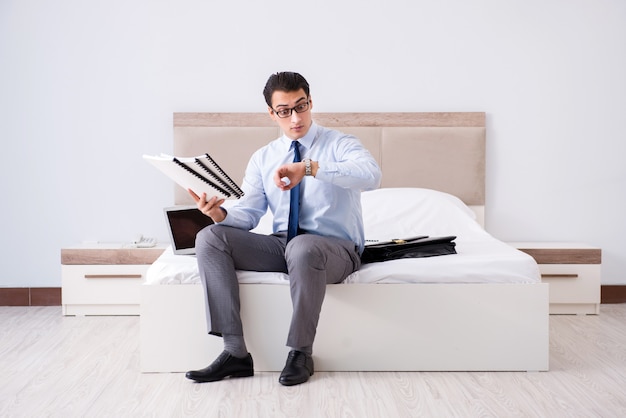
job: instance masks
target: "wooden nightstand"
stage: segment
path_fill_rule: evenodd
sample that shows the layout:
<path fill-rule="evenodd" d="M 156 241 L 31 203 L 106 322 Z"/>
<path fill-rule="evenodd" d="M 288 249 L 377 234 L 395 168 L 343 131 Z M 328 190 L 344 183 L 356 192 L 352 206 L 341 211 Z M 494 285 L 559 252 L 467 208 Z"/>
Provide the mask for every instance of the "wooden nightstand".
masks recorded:
<path fill-rule="evenodd" d="M 61 249 L 62 279 L 62 307 L 63 315 L 138 315 L 140 303 L 140 286 L 144 280 L 147 269 L 161 254 L 165 247 L 157 245 L 151 248 L 132 248 L 125 244 L 106 244 L 96 243 Z"/>
<path fill-rule="evenodd" d="M 533 257 L 539 266 L 542 277 L 542 282 L 550 283 L 550 314 L 598 314 L 601 297 L 601 249 L 584 244 L 578 243 L 548 242 L 515 242 L 510 244 Z"/>

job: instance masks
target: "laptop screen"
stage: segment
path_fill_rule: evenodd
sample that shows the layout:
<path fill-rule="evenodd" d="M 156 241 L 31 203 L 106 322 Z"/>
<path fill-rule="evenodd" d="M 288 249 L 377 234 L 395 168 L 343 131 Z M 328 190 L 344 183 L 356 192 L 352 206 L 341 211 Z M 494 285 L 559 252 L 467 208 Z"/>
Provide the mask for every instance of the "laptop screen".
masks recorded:
<path fill-rule="evenodd" d="M 174 254 L 195 254 L 195 239 L 198 232 L 205 227 L 214 223 L 211 218 L 205 215 L 198 210 L 196 206 L 177 206 L 164 209 L 172 247 Z"/>

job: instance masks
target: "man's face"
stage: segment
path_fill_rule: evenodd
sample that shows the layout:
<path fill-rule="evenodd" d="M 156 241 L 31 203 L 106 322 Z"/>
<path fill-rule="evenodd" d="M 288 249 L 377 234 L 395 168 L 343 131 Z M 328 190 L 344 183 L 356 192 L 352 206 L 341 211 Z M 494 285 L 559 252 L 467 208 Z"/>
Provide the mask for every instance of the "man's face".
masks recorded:
<path fill-rule="evenodd" d="M 311 116 L 312 102 L 309 96 L 308 98 L 302 88 L 301 90 L 288 92 L 282 91 L 275 91 L 272 96 L 272 107 L 267 108 L 272 119 L 277 122 L 279 126 L 287 137 L 293 140 L 297 140 L 303 137 L 308 131 L 312 123 L 312 114 Z M 286 117 L 279 117 L 281 111 L 287 115 Z"/>

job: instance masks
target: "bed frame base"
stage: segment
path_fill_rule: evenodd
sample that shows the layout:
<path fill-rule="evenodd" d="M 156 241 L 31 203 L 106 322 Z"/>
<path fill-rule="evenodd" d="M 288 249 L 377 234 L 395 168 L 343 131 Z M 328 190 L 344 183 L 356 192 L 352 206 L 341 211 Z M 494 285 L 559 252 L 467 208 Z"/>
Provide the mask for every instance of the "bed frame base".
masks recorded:
<path fill-rule="evenodd" d="M 549 351 L 549 314 L 548 284 L 530 284 L 341 284 L 328 286 L 314 347 L 315 371 L 548 371 Z M 141 372 L 181 372 L 205 367 L 223 350 L 222 339 L 207 334 L 202 287 L 198 284 L 188 285 L 143 285 L 141 291 Z M 254 359 L 256 371 L 281 371 L 289 349 L 285 345 L 292 310 L 288 285 L 242 284 L 240 288 L 245 339 Z"/>

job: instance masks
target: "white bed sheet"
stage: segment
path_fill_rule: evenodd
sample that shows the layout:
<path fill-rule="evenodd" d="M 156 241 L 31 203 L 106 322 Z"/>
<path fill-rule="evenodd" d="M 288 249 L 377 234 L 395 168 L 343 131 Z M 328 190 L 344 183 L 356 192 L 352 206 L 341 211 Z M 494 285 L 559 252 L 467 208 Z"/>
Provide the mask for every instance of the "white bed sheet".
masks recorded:
<path fill-rule="evenodd" d="M 457 254 L 423 258 L 404 259 L 363 265 L 361 269 L 347 277 L 343 283 L 540 283 L 540 274 L 536 263 L 531 257 L 506 244 L 494 240 L 494 242 L 457 243 Z M 174 255 L 170 246 L 164 252 L 148 269 L 146 284 L 191 284 L 201 282 L 195 256 Z M 239 283 L 289 284 L 288 277 L 285 273 L 237 271 Z"/>
<path fill-rule="evenodd" d="M 362 193 L 362 204 L 366 239 L 383 240 L 421 235 L 438 236 L 456 235 L 457 254 L 423 258 L 404 259 L 363 265 L 360 270 L 347 277 L 344 283 L 537 283 L 541 281 L 538 266 L 532 257 L 498 240 L 489 234 L 477 223 L 471 210 L 455 196 L 433 190 L 414 188 L 391 188 L 371 191 Z M 192 256 L 174 255 L 170 246 L 148 269 L 146 283 L 151 284 L 188 284 L 200 282 L 196 258 Z M 239 283 L 270 283 L 288 284 L 288 275 L 281 273 L 269 273 L 238 271 Z M 254 231 L 261 233 L 271 233 L 272 220 L 270 215 L 266 215 Z"/>

